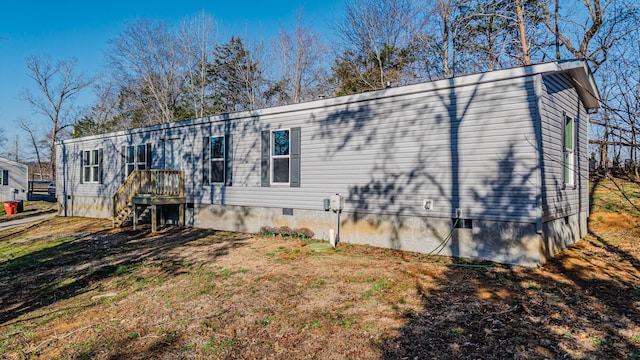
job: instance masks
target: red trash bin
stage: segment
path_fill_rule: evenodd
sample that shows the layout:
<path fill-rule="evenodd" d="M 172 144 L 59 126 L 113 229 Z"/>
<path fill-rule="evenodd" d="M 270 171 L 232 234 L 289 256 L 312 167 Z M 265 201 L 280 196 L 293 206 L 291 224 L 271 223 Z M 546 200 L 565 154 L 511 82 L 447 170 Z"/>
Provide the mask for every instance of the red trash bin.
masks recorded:
<path fill-rule="evenodd" d="M 17 213 L 17 210 L 18 202 L 4 202 L 4 206 L 5 214 L 8 215 L 12 215 Z"/>

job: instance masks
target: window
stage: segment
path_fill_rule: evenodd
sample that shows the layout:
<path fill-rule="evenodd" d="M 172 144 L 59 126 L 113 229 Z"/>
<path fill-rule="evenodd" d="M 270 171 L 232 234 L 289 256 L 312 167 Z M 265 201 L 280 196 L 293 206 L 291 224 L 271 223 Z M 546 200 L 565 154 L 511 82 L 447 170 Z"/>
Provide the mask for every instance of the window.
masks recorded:
<path fill-rule="evenodd" d="M 563 141 L 564 155 L 564 184 L 568 186 L 573 186 L 575 183 L 575 123 L 574 119 L 565 115 L 564 118 L 564 137 Z"/>
<path fill-rule="evenodd" d="M 291 187 L 301 187 L 301 127 L 294 127 L 289 129 L 271 130 L 261 130 L 261 187 L 269 187 L 273 183 L 281 185 L 288 185 Z"/>
<path fill-rule="evenodd" d="M 90 150 L 80 151 L 80 183 L 102 183 L 102 171 L 103 153 L 102 149 L 97 149 L 95 150 Z"/>
<path fill-rule="evenodd" d="M 127 176 L 135 170 L 146 170 L 147 162 L 146 145 L 142 144 L 143 145 L 131 146 L 127 146 L 126 153 L 126 162 Z"/>
<path fill-rule="evenodd" d="M 9 178 L 8 174 L 8 170 L 0 170 L 0 185 L 8 185 Z"/>
<path fill-rule="evenodd" d="M 82 173 L 84 183 L 99 183 L 99 150 L 92 150 L 90 151 L 84 151 L 82 158 Z"/>
<path fill-rule="evenodd" d="M 225 183 L 225 144 L 224 137 L 210 137 L 210 155 L 211 163 L 210 172 L 211 170 L 210 177 L 211 183 Z"/>
<path fill-rule="evenodd" d="M 271 173 L 271 179 L 272 183 L 283 184 L 288 184 L 290 177 L 290 130 L 277 130 L 272 131 L 271 162 L 272 166 Z"/>
<path fill-rule="evenodd" d="M 223 136 L 204 137 L 202 162 L 203 168 L 203 184 L 207 185 L 216 184 L 227 186 L 232 186 L 232 173 L 233 169 L 232 162 L 233 157 L 232 150 L 232 134 L 227 134 Z"/>

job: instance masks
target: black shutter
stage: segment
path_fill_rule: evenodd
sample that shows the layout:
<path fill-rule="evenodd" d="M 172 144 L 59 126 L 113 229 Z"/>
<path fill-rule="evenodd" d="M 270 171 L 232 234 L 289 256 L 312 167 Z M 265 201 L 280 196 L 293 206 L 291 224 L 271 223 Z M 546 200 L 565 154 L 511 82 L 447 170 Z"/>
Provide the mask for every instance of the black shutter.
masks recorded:
<path fill-rule="evenodd" d="M 233 180 L 232 171 L 233 167 L 232 164 L 233 158 L 232 135 L 227 133 L 224 140 L 225 148 L 225 155 L 224 153 L 225 159 L 225 186 L 232 186 L 232 178 Z"/>
<path fill-rule="evenodd" d="M 124 183 L 126 179 L 126 170 L 127 172 L 126 165 L 126 156 L 127 146 L 123 146 L 125 145 L 121 146 L 121 183 Z"/>
<path fill-rule="evenodd" d="M 152 161 L 152 145 L 149 143 L 147 143 L 146 146 L 146 164 L 145 169 L 147 170 L 151 170 L 153 162 Z"/>
<path fill-rule="evenodd" d="M 261 134 L 262 141 L 261 146 L 261 187 L 270 187 L 270 130 L 263 130 Z"/>
<path fill-rule="evenodd" d="M 103 151 L 104 150 L 100 149 L 98 151 L 98 180 L 100 184 L 103 184 Z"/>
<path fill-rule="evenodd" d="M 82 184 L 84 181 L 84 151 L 80 151 L 80 183 Z"/>
<path fill-rule="evenodd" d="M 8 185 L 9 181 L 9 171 L 7 170 L 2 170 L 3 174 L 2 186 L 3 185 Z"/>
<path fill-rule="evenodd" d="M 291 136 L 290 140 L 291 150 L 290 156 L 291 166 L 291 170 L 290 187 L 300 187 L 300 177 L 301 155 L 301 130 L 300 126 L 295 128 L 291 128 Z"/>
<path fill-rule="evenodd" d="M 204 137 L 203 144 L 203 184 L 208 185 L 210 184 L 210 178 L 209 180 L 210 172 L 210 138 L 208 137 Z"/>

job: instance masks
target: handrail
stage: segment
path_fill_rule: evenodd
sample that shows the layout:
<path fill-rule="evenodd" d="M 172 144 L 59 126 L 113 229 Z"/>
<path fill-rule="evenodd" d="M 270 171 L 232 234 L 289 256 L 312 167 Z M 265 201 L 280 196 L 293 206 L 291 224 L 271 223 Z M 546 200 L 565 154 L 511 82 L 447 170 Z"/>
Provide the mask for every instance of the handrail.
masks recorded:
<path fill-rule="evenodd" d="M 141 194 L 152 196 L 173 196 L 184 197 L 184 171 L 180 170 L 136 170 L 130 174 L 114 195 L 113 200 L 113 215 L 114 217 L 127 207 L 134 197 Z"/>

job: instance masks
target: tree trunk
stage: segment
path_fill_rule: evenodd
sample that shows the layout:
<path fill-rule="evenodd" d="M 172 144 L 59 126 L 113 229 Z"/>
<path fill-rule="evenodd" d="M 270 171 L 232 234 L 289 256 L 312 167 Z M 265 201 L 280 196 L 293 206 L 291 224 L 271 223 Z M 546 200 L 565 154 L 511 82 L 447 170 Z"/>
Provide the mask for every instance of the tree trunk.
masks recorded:
<path fill-rule="evenodd" d="M 529 51 L 526 35 L 526 31 L 524 15 L 524 0 L 516 0 L 516 10 L 517 20 L 520 38 L 521 48 L 523 56 L 523 65 L 530 65 L 531 61 Z"/>

